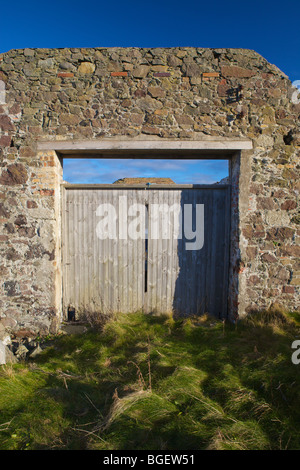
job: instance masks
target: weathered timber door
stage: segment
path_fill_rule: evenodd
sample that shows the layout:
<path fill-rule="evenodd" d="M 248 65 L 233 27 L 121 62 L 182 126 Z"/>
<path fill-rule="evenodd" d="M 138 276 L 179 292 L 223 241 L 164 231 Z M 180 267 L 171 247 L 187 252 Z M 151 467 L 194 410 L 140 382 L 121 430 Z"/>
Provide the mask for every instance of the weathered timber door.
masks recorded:
<path fill-rule="evenodd" d="M 63 225 L 62 249 L 63 265 L 63 307 L 65 314 L 69 306 L 74 307 L 78 316 L 85 311 L 109 313 L 139 311 L 165 313 L 173 312 L 183 315 L 209 313 L 225 316 L 227 312 L 230 214 L 230 187 L 225 185 L 205 186 L 178 186 L 122 187 L 114 185 L 100 185 L 92 186 L 66 185 L 63 189 L 62 217 Z"/>

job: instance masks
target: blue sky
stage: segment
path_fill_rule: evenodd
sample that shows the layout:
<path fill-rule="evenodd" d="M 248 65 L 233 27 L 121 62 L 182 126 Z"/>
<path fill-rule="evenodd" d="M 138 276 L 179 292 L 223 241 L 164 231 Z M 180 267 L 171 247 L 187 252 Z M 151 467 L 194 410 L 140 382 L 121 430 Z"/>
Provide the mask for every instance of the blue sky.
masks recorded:
<path fill-rule="evenodd" d="M 185 46 L 204 47 L 226 47 L 254 49 L 269 61 L 275 64 L 293 80 L 300 79 L 300 36 L 299 32 L 300 14 L 300 0 L 254 0 L 246 2 L 239 0 L 191 0 L 187 2 L 176 0 L 153 0 L 146 2 L 139 0 L 92 0 L 78 1 L 55 0 L 41 2 L 36 0 L 15 0 L 11 2 L 1 2 L 0 52 L 18 48 L 33 47 L 51 48 L 60 47 L 110 47 L 114 46 L 159 47 Z"/>
<path fill-rule="evenodd" d="M 74 1 L 56 0 L 42 2 L 35 0 L 22 1 L 16 0 L 12 2 L 1 2 L 0 52 L 28 47 L 54 48 L 73 47 L 165 47 L 184 46 L 225 48 L 229 47 L 254 49 L 270 62 L 276 64 L 292 81 L 300 80 L 300 0 L 253 0 L 249 3 L 238 0 L 191 0 L 187 2 L 176 0 L 153 0 L 146 2 L 139 0 L 97 0 Z M 216 179 L 225 176 L 227 166 L 218 160 L 212 163 L 194 162 L 188 165 L 191 180 L 198 174 L 199 178 Z M 86 177 L 90 180 L 93 172 L 115 176 L 116 162 L 109 168 L 105 162 L 99 163 L 92 161 L 89 167 L 85 166 Z M 64 177 L 72 178 L 75 174 L 78 182 L 82 175 L 75 167 L 81 165 L 77 160 L 73 168 L 70 161 L 64 166 L 70 172 Z M 167 176 L 175 177 L 178 170 L 160 166 L 160 170 L 169 172 Z M 141 168 L 131 166 L 131 170 L 138 176 Z M 151 172 L 155 166 L 150 164 L 146 172 Z M 123 168 L 119 167 L 121 177 L 125 176 Z M 187 176 L 181 174 L 181 180 Z M 158 176 L 166 176 L 160 172 Z"/>
<path fill-rule="evenodd" d="M 100 160 L 92 159 L 88 160 L 78 159 L 64 159 L 64 179 L 71 183 L 96 183 L 100 184 L 105 183 L 112 183 L 120 178 L 131 177 L 171 177 L 175 183 L 188 184 L 186 183 L 201 184 L 210 184 L 218 181 L 228 175 L 228 161 L 224 160 L 162 160 L 112 159 L 106 159 Z"/>

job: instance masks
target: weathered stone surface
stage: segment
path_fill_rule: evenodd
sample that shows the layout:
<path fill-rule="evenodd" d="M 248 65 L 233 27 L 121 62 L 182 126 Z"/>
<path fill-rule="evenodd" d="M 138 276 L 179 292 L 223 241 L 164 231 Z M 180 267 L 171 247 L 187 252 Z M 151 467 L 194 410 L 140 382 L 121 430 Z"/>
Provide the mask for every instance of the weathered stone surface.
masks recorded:
<path fill-rule="evenodd" d="M 156 86 L 157 87 L 150 86 L 152 87 L 148 87 L 148 93 L 154 98 L 164 98 L 166 94 L 166 92 L 163 88 Z"/>
<path fill-rule="evenodd" d="M 203 69 L 202 67 L 194 63 L 188 63 L 187 65 L 183 66 L 183 71 L 187 77 L 201 76 Z"/>
<path fill-rule="evenodd" d="M 0 340 L 0 365 L 6 364 L 6 360 L 5 347 L 4 343 Z"/>
<path fill-rule="evenodd" d="M 138 66 L 132 70 L 132 76 L 135 78 L 145 78 L 148 74 L 150 70 L 150 67 L 145 65 L 142 65 Z"/>
<path fill-rule="evenodd" d="M 15 356 L 5 344 L 1 341 L 0 342 L 0 365 L 9 364 L 14 364 L 18 362 L 18 360 Z"/>
<path fill-rule="evenodd" d="M 254 76 L 257 72 L 255 71 L 240 67 L 236 66 L 222 66 L 221 69 L 221 74 L 225 77 L 244 78 L 250 78 Z"/>
<path fill-rule="evenodd" d="M 15 296 L 20 294 L 20 290 L 19 283 L 16 281 L 5 281 L 3 285 L 5 293 L 6 291 L 7 296 Z"/>
<path fill-rule="evenodd" d="M 82 62 L 78 68 L 78 72 L 84 74 L 93 74 L 95 70 L 95 64 L 94 64 L 90 62 Z"/>
<path fill-rule="evenodd" d="M 0 147 L 10 147 L 11 143 L 11 137 L 9 136 L 3 135 L 5 136 L 0 137 Z"/>
<path fill-rule="evenodd" d="M 0 177 L 0 184 L 5 185 L 11 186 L 21 184 L 25 184 L 28 178 L 28 175 L 26 169 L 23 164 L 17 163 L 7 166 L 7 167 L 2 173 Z"/>
<path fill-rule="evenodd" d="M 25 359 L 29 352 L 29 351 L 25 345 L 20 345 L 17 350 L 16 349 L 15 356 L 19 359 Z"/>
<path fill-rule="evenodd" d="M 283 210 L 287 210 L 287 211 L 295 209 L 297 206 L 297 202 L 294 200 L 287 200 L 281 205 L 281 209 Z"/>
<path fill-rule="evenodd" d="M 38 207 L 38 205 L 36 201 L 34 201 L 28 200 L 26 203 L 28 209 L 33 209 Z"/>
<path fill-rule="evenodd" d="M 228 93 L 231 88 L 230 86 L 225 79 L 224 79 L 219 82 L 217 90 L 220 97 L 227 97 L 228 95 Z"/>
<path fill-rule="evenodd" d="M 294 238 L 295 230 L 288 227 L 282 227 L 276 228 L 274 227 L 269 230 L 268 230 L 267 234 L 266 239 L 275 241 L 278 240 L 283 241 L 286 239 L 290 239 Z"/>
<path fill-rule="evenodd" d="M 3 114 L 1 115 L 0 116 L 0 130 L 3 131 L 14 131 L 15 129 L 15 127 L 8 115 Z"/>
<path fill-rule="evenodd" d="M 32 57 L 36 54 L 35 53 L 33 49 L 25 48 L 23 54 L 24 52 L 24 56 L 28 57 Z"/>
<path fill-rule="evenodd" d="M 277 261 L 276 257 L 271 254 L 267 253 L 266 253 L 262 255 L 262 259 L 264 262 L 273 263 Z"/>
<path fill-rule="evenodd" d="M 50 69 L 54 67 L 54 59 L 52 58 L 48 58 L 46 59 L 42 59 L 38 61 L 38 67 L 44 69 L 50 68 Z"/>
<path fill-rule="evenodd" d="M 14 319 L 10 317 L 3 317 L 5 318 L 0 318 L 0 327 L 2 324 L 3 328 L 13 328 L 17 325 L 17 321 Z"/>
<path fill-rule="evenodd" d="M 39 355 L 43 352 L 42 348 L 38 345 L 29 353 L 29 357 L 33 359 Z"/>
<path fill-rule="evenodd" d="M 5 204 L 0 203 L 0 217 L 3 218 L 8 218 L 10 214 L 10 211 L 3 205 Z"/>

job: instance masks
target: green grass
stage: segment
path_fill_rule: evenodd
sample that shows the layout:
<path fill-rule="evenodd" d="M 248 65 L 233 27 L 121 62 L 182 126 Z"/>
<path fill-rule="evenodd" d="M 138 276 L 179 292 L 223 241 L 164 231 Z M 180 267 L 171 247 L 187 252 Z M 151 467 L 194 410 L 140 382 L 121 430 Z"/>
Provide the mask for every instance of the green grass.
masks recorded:
<path fill-rule="evenodd" d="M 140 313 L 120 316 L 108 322 L 101 331 L 90 331 L 83 335 L 57 337 L 40 356 L 33 361 L 0 367 L 0 449 L 76 449 L 135 450 L 260 449 L 300 449 L 300 367 L 291 363 L 291 344 L 299 334 L 299 314 L 286 315 L 278 310 L 252 316 L 235 326 L 207 317 L 176 320 L 172 318 L 147 315 Z"/>

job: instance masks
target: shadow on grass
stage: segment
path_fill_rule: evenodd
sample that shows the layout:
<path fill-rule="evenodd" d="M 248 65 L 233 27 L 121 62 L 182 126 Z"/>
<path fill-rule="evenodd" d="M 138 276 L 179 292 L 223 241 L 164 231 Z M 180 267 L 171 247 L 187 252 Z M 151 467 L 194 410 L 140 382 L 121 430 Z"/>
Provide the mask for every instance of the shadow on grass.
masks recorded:
<path fill-rule="evenodd" d="M 27 371 L 24 376 L 34 376 L 36 381 L 26 400 L 5 412 L 5 420 L 13 419 L 7 432 L 0 433 L 4 447 L 39 449 L 122 449 L 181 450 L 212 449 L 269 449 L 300 448 L 299 424 L 300 416 L 298 405 L 300 381 L 297 367 L 291 363 L 291 344 L 298 330 L 291 322 L 285 325 L 245 322 L 236 327 L 208 318 L 202 322 L 197 319 L 174 319 L 140 314 L 131 314 L 105 326 L 102 332 L 91 332 L 78 336 L 69 336 L 58 339 L 33 362 L 23 366 Z M 14 380 L 20 380 L 21 369 L 15 371 Z M 5 398 L 5 381 L 0 376 L 0 391 L 3 386 Z M 6 404 L 0 399 L 0 408 Z"/>

